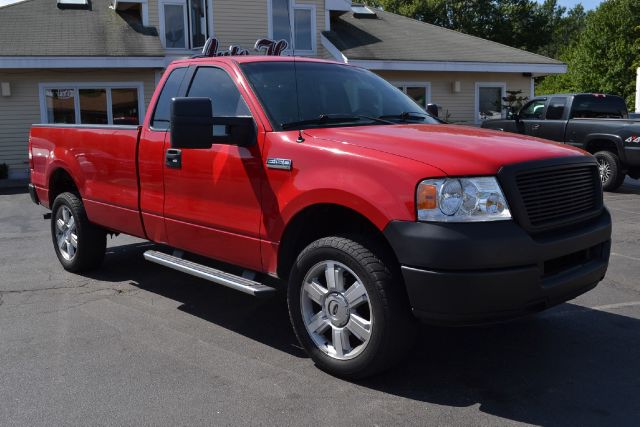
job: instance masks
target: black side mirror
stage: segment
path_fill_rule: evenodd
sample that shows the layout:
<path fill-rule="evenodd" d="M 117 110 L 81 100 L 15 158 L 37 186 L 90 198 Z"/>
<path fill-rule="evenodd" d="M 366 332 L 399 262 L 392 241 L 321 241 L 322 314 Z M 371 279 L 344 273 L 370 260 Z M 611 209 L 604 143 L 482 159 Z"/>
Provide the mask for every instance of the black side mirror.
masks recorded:
<path fill-rule="evenodd" d="M 171 143 L 171 148 L 183 148 L 202 149 L 211 148 L 213 142 L 213 135 L 212 128 L 213 124 L 212 113 L 212 104 L 210 98 L 197 98 L 173 98 L 171 102 L 171 125 L 170 129 Z"/>
<path fill-rule="evenodd" d="M 189 98 L 173 98 L 171 102 L 171 148 L 209 149 L 214 144 L 226 144 L 242 146 L 251 146 L 256 140 L 256 128 L 252 117 L 213 117 L 211 100 L 207 98 L 193 97 Z M 214 125 L 223 127 L 222 132 L 214 131 Z"/>
<path fill-rule="evenodd" d="M 432 116 L 437 118 L 439 114 L 439 107 L 437 104 L 429 103 L 427 106 L 426 111 Z"/>

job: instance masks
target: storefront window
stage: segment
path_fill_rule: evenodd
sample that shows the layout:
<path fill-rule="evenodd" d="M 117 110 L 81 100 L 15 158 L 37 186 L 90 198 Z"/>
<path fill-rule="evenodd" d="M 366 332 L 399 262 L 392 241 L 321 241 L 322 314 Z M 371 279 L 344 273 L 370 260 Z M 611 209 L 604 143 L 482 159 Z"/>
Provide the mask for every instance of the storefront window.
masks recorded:
<path fill-rule="evenodd" d="M 46 105 L 47 113 L 47 122 L 50 123 L 71 124 L 75 124 L 75 89 L 62 89 L 49 89 L 45 90 Z"/>
<path fill-rule="evenodd" d="M 423 83 L 414 83 L 396 84 L 396 87 L 402 91 L 415 101 L 423 110 L 426 110 L 427 105 L 430 101 L 430 83 L 425 82 Z"/>
<path fill-rule="evenodd" d="M 107 99 L 107 94 L 106 89 L 79 89 L 80 101 L 80 108 L 81 124 L 108 124 Z"/>
<path fill-rule="evenodd" d="M 161 27 L 166 49 L 194 49 L 201 48 L 205 43 L 208 37 L 208 22 L 209 18 L 208 7 L 208 0 L 163 0 L 161 3 L 161 13 L 165 16 L 161 17 Z"/>
<path fill-rule="evenodd" d="M 186 16 L 185 15 L 185 9 L 184 5 L 178 4 L 164 4 L 164 29 L 166 48 L 186 48 L 185 27 Z"/>
<path fill-rule="evenodd" d="M 141 111 L 140 101 L 141 87 L 112 87 L 102 87 L 84 84 L 72 84 L 67 87 L 43 87 L 41 92 L 43 113 L 43 120 L 47 123 L 103 125 L 138 125 L 140 121 Z"/>
<path fill-rule="evenodd" d="M 314 51 L 315 20 L 315 5 L 293 4 L 288 0 L 271 0 L 271 26 L 272 38 L 275 40 L 284 40 L 288 42 L 290 50 L 302 53 L 310 53 Z M 290 35 L 293 34 L 293 43 Z"/>
<path fill-rule="evenodd" d="M 207 36 L 206 0 L 190 0 L 190 18 L 191 40 L 191 47 L 195 48 L 204 46 Z"/>

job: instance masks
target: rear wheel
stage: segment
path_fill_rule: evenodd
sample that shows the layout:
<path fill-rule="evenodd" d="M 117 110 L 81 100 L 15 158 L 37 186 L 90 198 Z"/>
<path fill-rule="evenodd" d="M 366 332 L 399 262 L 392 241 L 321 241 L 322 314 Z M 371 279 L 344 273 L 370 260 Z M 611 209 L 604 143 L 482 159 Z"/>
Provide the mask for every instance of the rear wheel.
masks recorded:
<path fill-rule="evenodd" d="M 599 171 L 602 184 L 604 191 L 614 191 L 622 185 L 625 175 L 622 170 L 618 156 L 612 152 L 606 151 L 595 152 L 594 156 L 598 163 Z"/>
<path fill-rule="evenodd" d="M 415 328 L 403 290 L 401 282 L 395 280 L 389 268 L 376 253 L 375 249 L 344 237 L 330 237 L 317 240 L 302 251 L 293 267 L 288 290 L 288 301 L 291 320 L 298 339 L 318 367 L 334 375 L 354 379 L 373 375 L 389 367 L 405 355 L 413 343 Z"/>
<path fill-rule="evenodd" d="M 98 267 L 103 260 L 106 248 L 106 231 L 90 223 L 87 217 L 82 202 L 78 196 L 67 192 L 57 196 L 52 206 L 51 230 L 53 243 L 56 254 L 60 262 L 65 269 L 72 272 L 79 272 L 88 270 Z"/>

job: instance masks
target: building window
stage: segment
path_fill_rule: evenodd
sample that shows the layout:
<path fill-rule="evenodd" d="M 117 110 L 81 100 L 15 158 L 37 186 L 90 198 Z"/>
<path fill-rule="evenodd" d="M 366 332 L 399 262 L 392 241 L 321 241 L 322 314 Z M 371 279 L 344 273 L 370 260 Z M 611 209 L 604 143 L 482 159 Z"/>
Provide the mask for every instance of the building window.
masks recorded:
<path fill-rule="evenodd" d="M 80 124 L 103 125 L 138 125 L 144 114 L 143 90 L 142 83 L 107 83 L 51 84 L 40 84 L 41 116 L 41 122 L 51 124 Z"/>
<path fill-rule="evenodd" d="M 476 83 L 475 104 L 475 122 L 479 124 L 484 120 L 504 118 L 503 99 L 505 97 L 506 87 L 506 83 Z"/>
<path fill-rule="evenodd" d="M 400 83 L 396 82 L 393 84 L 415 101 L 423 110 L 426 110 L 427 104 L 431 103 L 431 84 L 428 82 L 404 82 Z"/>
<path fill-rule="evenodd" d="M 210 33 L 209 22 L 209 18 L 210 0 L 165 0 L 160 3 L 160 15 L 161 35 L 165 48 L 170 49 L 195 49 L 203 47 Z"/>
<path fill-rule="evenodd" d="M 289 45 L 288 52 L 299 54 L 315 54 L 316 50 L 316 7 L 312 4 L 296 4 L 290 0 L 270 0 L 270 37 L 275 40 L 286 40 Z"/>

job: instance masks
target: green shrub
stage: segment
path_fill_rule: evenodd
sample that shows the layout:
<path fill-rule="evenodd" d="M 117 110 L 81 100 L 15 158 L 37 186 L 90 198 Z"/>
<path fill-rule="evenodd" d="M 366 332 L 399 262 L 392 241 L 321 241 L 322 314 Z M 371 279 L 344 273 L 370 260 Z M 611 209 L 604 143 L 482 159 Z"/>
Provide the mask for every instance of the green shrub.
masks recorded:
<path fill-rule="evenodd" d="M 1 164 L 0 165 L 0 179 L 7 179 L 8 177 L 8 168 L 7 164 L 3 163 Z"/>

